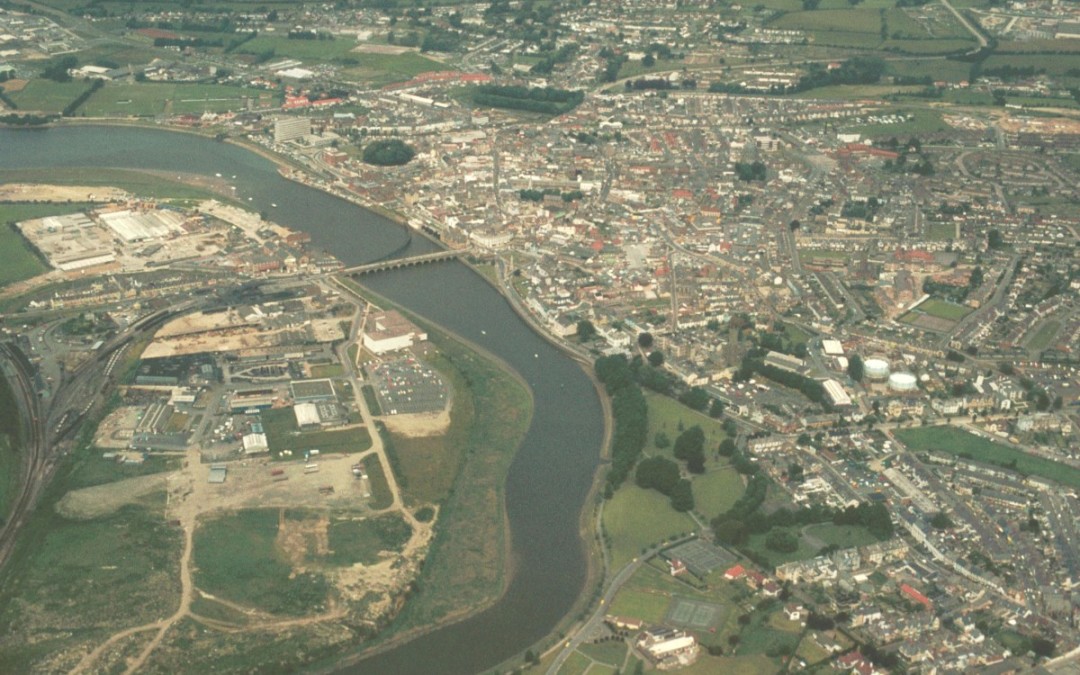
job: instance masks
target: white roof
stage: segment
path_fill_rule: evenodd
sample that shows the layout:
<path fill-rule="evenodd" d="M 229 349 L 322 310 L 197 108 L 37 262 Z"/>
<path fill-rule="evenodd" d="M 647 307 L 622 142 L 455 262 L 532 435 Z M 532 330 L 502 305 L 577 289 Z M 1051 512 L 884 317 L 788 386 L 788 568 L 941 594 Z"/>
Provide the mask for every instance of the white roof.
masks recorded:
<path fill-rule="evenodd" d="M 264 451 L 269 448 L 266 435 L 262 433 L 251 433 L 244 436 L 242 441 L 244 450 L 245 452 Z"/>
<path fill-rule="evenodd" d="M 296 417 L 297 425 L 301 427 L 312 425 L 317 425 L 321 423 L 321 419 L 319 414 L 317 404 L 308 402 L 294 405 L 294 413 Z"/>
<path fill-rule="evenodd" d="M 839 356 L 843 354 L 843 348 L 840 341 L 833 339 L 824 339 L 822 342 L 822 347 L 826 355 L 835 356 Z"/>

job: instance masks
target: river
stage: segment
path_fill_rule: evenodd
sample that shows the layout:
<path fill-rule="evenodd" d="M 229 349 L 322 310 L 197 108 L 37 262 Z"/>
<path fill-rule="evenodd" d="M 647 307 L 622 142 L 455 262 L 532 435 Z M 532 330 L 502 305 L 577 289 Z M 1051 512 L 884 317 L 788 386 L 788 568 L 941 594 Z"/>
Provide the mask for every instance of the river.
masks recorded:
<path fill-rule="evenodd" d="M 550 632 L 583 591 L 586 577 L 585 552 L 579 537 L 579 517 L 598 463 L 603 434 L 603 414 L 596 391 L 580 366 L 535 333 L 494 289 L 463 264 L 453 261 L 366 276 L 363 283 L 386 297 L 490 351 L 513 367 L 532 388 L 535 404 L 532 426 L 511 466 L 505 490 L 512 546 L 512 576 L 506 593 L 489 609 L 351 666 L 346 673 L 449 675 L 480 672 L 522 652 Z M 253 211 L 266 211 L 272 220 L 311 234 L 314 245 L 330 251 L 349 266 L 370 262 L 399 251 L 422 252 L 432 245 L 387 219 L 338 198 L 280 177 L 270 161 L 242 148 L 197 136 L 140 128 L 75 126 L 40 130 L 0 130 L 0 169 L 51 167 L 108 167 L 222 175 L 237 187 L 237 194 Z"/>

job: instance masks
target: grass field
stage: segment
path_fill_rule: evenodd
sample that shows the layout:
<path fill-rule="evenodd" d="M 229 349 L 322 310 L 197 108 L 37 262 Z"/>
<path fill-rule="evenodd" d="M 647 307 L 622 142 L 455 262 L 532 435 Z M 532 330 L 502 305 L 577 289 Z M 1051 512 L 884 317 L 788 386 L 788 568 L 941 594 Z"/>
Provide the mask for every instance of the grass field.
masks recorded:
<path fill-rule="evenodd" d="M 8 94 L 9 98 L 16 103 L 20 112 L 29 112 L 33 111 L 59 113 L 70 103 L 89 88 L 90 84 L 80 81 L 61 83 L 43 79 L 33 79 L 25 87 L 19 91 Z"/>
<path fill-rule="evenodd" d="M 575 651 L 566 660 L 558 671 L 558 675 L 584 675 L 589 669 L 592 664 L 591 660 L 583 654 Z"/>
<path fill-rule="evenodd" d="M 79 110 L 89 116 L 151 116 L 169 112 L 175 114 L 234 111 L 245 109 L 248 97 L 254 99 L 257 106 L 264 107 L 275 104 L 280 97 L 276 92 L 225 85 L 205 84 L 140 83 L 133 84 L 118 83 L 109 83 L 93 94 Z"/>
<path fill-rule="evenodd" d="M 6 378 L 0 377 L 0 410 L 4 413 L 0 418 L 0 517 L 5 519 L 11 499 L 14 497 L 20 475 L 21 460 L 20 455 L 20 443 L 21 433 L 17 402 Z"/>
<path fill-rule="evenodd" d="M 48 269 L 29 244 L 18 231 L 3 218 L 6 205 L 0 205 L 0 286 L 33 277 L 44 272 Z"/>
<path fill-rule="evenodd" d="M 291 40 L 285 37 L 269 37 L 259 36 L 245 43 L 237 49 L 236 53 L 242 53 L 260 55 L 272 49 L 273 57 L 269 60 L 288 58 L 304 60 L 305 59 L 316 62 L 339 61 L 349 55 L 352 49 L 356 47 L 356 42 L 350 39 L 341 38 L 333 40 Z"/>
<path fill-rule="evenodd" d="M 855 525 L 845 526 L 827 523 L 812 526 L 806 529 L 806 536 L 818 539 L 828 545 L 834 545 L 842 549 L 859 547 L 875 543 L 879 540 L 864 527 Z"/>
<path fill-rule="evenodd" d="M 352 453 L 361 452 L 371 447 L 372 441 L 367 428 L 356 428 L 300 432 L 297 427 L 294 413 L 291 408 L 279 408 L 265 411 L 259 416 L 263 423 L 271 453 L 274 458 L 282 458 L 281 451 L 290 449 L 294 454 L 283 458 L 288 459 L 296 459 L 296 455 L 306 450 L 317 449 L 324 453 L 333 452 Z"/>
<path fill-rule="evenodd" d="M 673 445 L 680 432 L 695 425 L 700 426 L 705 435 L 706 467 L 710 468 L 716 465 L 715 453 L 719 445 L 727 436 L 723 430 L 721 421 L 694 410 L 669 397 L 651 392 L 645 392 L 648 406 L 648 433 L 646 449 L 647 454 L 654 455 L 660 454 L 673 459 Z M 663 449 L 658 448 L 653 444 L 659 432 L 667 436 L 672 445 Z"/>
<path fill-rule="evenodd" d="M 979 437 L 960 429 L 947 426 L 902 429 L 895 432 L 897 438 L 913 451 L 934 450 L 993 464 L 1011 467 L 1015 461 L 1015 470 L 1024 474 L 1041 477 L 1069 487 L 1080 488 L 1080 469 L 1039 457 L 1033 456 L 1000 443 Z"/>
<path fill-rule="evenodd" d="M 917 135 L 946 132 L 952 128 L 944 121 L 940 112 L 929 110 L 917 109 L 913 110 L 896 111 L 906 117 L 905 121 L 894 124 L 868 124 L 845 127 L 845 131 L 857 132 L 870 137 L 883 137 Z"/>
<path fill-rule="evenodd" d="M 333 363 L 331 364 L 325 364 L 315 365 L 311 367 L 311 378 L 330 378 L 339 377 L 344 374 L 344 369 L 341 364 Z"/>
<path fill-rule="evenodd" d="M 1061 322 L 1054 320 L 1048 320 L 1041 325 L 1037 331 L 1028 342 L 1028 348 L 1034 350 L 1040 351 L 1048 348 L 1061 329 Z"/>
<path fill-rule="evenodd" d="M 772 28 L 788 30 L 800 30 L 810 32 L 833 32 L 839 29 L 849 33 L 871 33 L 878 39 L 881 28 L 881 15 L 876 9 L 849 9 L 807 11 L 791 12 L 780 17 L 771 23 Z"/>
<path fill-rule="evenodd" d="M 616 596 L 609 609 L 612 614 L 639 619 L 653 625 L 662 623 L 666 615 L 671 598 L 667 593 L 637 589 L 622 589 Z"/>
<path fill-rule="evenodd" d="M 884 42 L 880 47 L 884 50 L 897 51 L 919 55 L 946 54 L 973 49 L 977 43 L 972 40 L 958 39 L 909 39 L 895 40 L 891 39 Z"/>
<path fill-rule="evenodd" d="M 5 672 L 39 672 L 50 669 L 38 660 L 71 646 L 71 634 L 85 635 L 154 621 L 174 611 L 179 593 L 179 560 L 182 541 L 181 530 L 167 526 L 160 518 L 160 510 L 129 506 L 110 517 L 80 522 L 67 521 L 47 509 L 35 523 L 46 527 L 30 530 L 7 569 L 8 579 L 17 578 L 18 584 L 6 584 L 0 600 L 0 625 L 5 626 L 0 642 L 0 661 Z M 33 620 L 27 618 L 27 608 L 33 608 Z M 164 493 L 159 494 L 160 504 L 164 504 Z"/>
<path fill-rule="evenodd" d="M 972 309 L 968 307 L 949 302 L 931 298 L 920 304 L 915 310 L 929 315 L 935 317 L 952 321 L 958 321 L 971 313 Z"/>
<path fill-rule="evenodd" d="M 603 517 L 604 530 L 610 540 L 611 556 L 611 568 L 617 570 L 640 554 L 642 549 L 696 529 L 694 521 L 686 514 L 675 511 L 671 506 L 667 497 L 653 490 L 646 490 L 629 483 L 620 488 L 605 505 Z"/>
<path fill-rule="evenodd" d="M 400 514 L 395 513 L 360 520 L 344 519 L 331 521 L 328 532 L 330 553 L 328 561 L 335 564 L 348 566 L 358 562 L 369 566 L 383 558 L 379 554 L 385 551 L 400 552 L 408 541 L 412 534 L 412 529 Z"/>
<path fill-rule="evenodd" d="M 596 644 L 586 644 L 581 646 L 580 651 L 596 661 L 612 665 L 616 667 L 620 667 L 626 659 L 627 649 L 626 643 L 622 642 L 607 642 Z"/>
<path fill-rule="evenodd" d="M 914 77 L 930 76 L 935 81 L 940 80 L 955 82 L 968 79 L 970 74 L 970 64 L 956 61 L 937 59 L 927 59 L 925 60 L 894 60 L 888 62 L 887 71 L 890 75 Z"/>
<path fill-rule="evenodd" d="M 408 52 L 401 54 L 388 54 L 356 53 L 349 56 L 359 62 L 343 70 L 342 74 L 345 79 L 383 84 L 408 80 L 422 73 L 449 69 L 445 65 L 415 52 Z"/>
<path fill-rule="evenodd" d="M 291 566 L 283 557 L 276 544 L 279 520 L 279 509 L 251 509 L 227 513 L 201 522 L 194 535 L 195 584 L 216 597 L 278 614 L 301 615 L 320 611 L 327 600 L 328 584 L 325 578 L 316 573 L 294 574 Z"/>
<path fill-rule="evenodd" d="M 927 228 L 926 236 L 929 241 L 948 241 L 955 239 L 956 227 L 954 223 L 934 222 L 930 222 Z"/>
<path fill-rule="evenodd" d="M 718 470 L 710 471 L 703 475 L 694 477 L 692 482 L 692 486 L 695 502 L 695 511 L 711 519 L 728 510 L 742 495 L 745 488 L 740 475 L 732 467 Z"/>
<path fill-rule="evenodd" d="M 371 493 L 370 507 L 377 510 L 387 508 L 393 504 L 393 496 L 383 469 L 378 457 L 374 455 L 370 455 L 363 460 L 364 469 L 368 476 Z"/>

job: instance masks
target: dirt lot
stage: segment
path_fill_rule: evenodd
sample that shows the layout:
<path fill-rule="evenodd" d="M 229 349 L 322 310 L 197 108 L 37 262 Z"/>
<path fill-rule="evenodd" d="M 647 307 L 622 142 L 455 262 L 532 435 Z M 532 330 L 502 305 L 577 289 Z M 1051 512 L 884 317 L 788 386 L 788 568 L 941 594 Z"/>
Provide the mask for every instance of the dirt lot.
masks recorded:
<path fill-rule="evenodd" d="M 411 438 L 432 436 L 444 434 L 448 430 L 450 422 L 450 414 L 447 410 L 439 413 L 387 415 L 380 418 L 386 426 L 392 433 Z"/>
<path fill-rule="evenodd" d="M 108 187 L 68 186 L 37 184 L 26 184 L 12 183 L 0 185 L 0 201 L 37 201 L 60 202 L 68 201 L 83 202 L 102 202 L 123 201 L 130 198 L 130 194 L 121 189 Z"/>
<path fill-rule="evenodd" d="M 143 410 L 143 406 L 124 406 L 110 413 L 99 426 L 94 441 L 95 446 L 103 448 L 118 449 L 127 448 L 139 420 L 139 415 Z"/>

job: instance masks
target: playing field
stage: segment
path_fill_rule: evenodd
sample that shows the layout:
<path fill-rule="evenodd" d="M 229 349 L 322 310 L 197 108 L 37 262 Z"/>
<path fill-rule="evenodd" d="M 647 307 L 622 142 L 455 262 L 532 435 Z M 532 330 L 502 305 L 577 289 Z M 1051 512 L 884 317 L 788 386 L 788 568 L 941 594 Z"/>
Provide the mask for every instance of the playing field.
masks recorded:
<path fill-rule="evenodd" d="M 25 87 L 7 95 L 18 107 L 20 112 L 48 112 L 57 113 L 61 111 L 77 97 L 89 88 L 90 84 L 80 81 L 76 81 L 61 83 L 43 79 L 33 79 Z"/>
<path fill-rule="evenodd" d="M 680 598 L 675 598 L 667 614 L 666 622 L 693 629 L 702 630 L 720 625 L 726 617 L 725 608 L 719 605 Z"/>
<path fill-rule="evenodd" d="M 96 92 L 79 110 L 89 116 L 105 117 L 124 116 L 150 116 L 167 113 L 176 114 L 235 111 L 244 110 L 250 101 L 254 107 L 266 107 L 276 104 L 276 92 L 223 85 L 205 84 L 141 83 L 134 84 L 120 83 L 109 83 Z"/>

